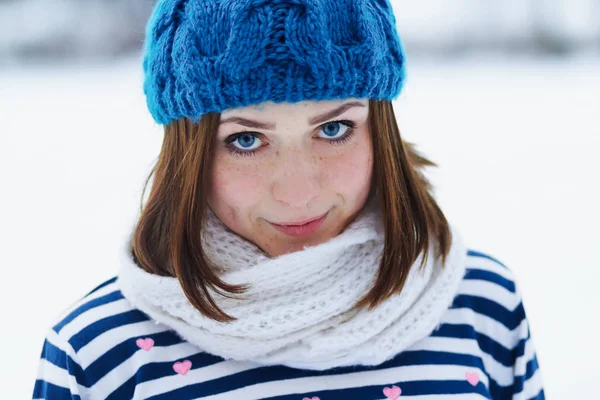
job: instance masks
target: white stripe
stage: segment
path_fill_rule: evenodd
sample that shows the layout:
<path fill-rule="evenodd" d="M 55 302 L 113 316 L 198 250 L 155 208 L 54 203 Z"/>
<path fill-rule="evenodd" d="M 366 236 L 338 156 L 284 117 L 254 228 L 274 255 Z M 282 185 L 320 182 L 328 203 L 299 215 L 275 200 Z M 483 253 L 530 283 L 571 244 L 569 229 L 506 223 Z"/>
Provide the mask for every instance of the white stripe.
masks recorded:
<path fill-rule="evenodd" d="M 43 380 L 49 383 L 69 390 L 69 386 L 70 375 L 68 371 L 53 364 L 45 359 L 40 359 L 38 369 L 37 379 Z"/>
<path fill-rule="evenodd" d="M 527 324 L 527 319 L 523 319 L 520 325 L 513 330 L 509 329 L 501 323 L 494 319 L 485 315 L 477 313 L 469 308 L 453 308 L 446 311 L 441 319 L 441 323 L 456 324 L 464 324 L 471 325 L 477 333 L 483 334 L 510 350 L 514 349 L 520 340 L 526 338 L 527 334 L 524 328 Z"/>
<path fill-rule="evenodd" d="M 83 304 L 111 293 L 119 290 L 119 288 L 116 281 L 115 281 L 99 289 L 95 292 L 91 294 L 83 299 L 82 300 Z"/>
<path fill-rule="evenodd" d="M 157 346 L 152 348 L 150 353 L 144 350 L 140 349 L 129 358 L 114 368 L 97 382 L 94 386 L 95 395 L 99 398 L 105 399 L 115 390 L 137 373 L 138 369 L 149 362 L 155 363 L 160 362 L 176 362 L 198 353 L 199 349 L 185 342 L 169 346 Z M 151 395 L 138 396 L 141 390 L 143 392 L 149 388 L 161 390 L 155 386 L 163 386 L 163 379 L 159 379 L 136 385 L 134 398 L 147 398 Z M 179 386 L 171 388 L 170 391 L 180 386 L 182 382 L 180 380 L 176 382 Z M 191 371 L 185 376 L 190 376 Z"/>
<path fill-rule="evenodd" d="M 399 399 L 404 399 L 409 398 L 407 399 L 430 400 L 438 400 L 440 399 L 449 400 L 453 399 L 458 400 L 482 400 L 482 395 L 478 393 L 474 393 L 466 394 L 458 393 L 460 394 L 447 394 L 439 395 L 441 394 L 429 395 L 419 395 L 411 396 L 402 394 Z M 389 400 L 389 398 L 383 398 L 380 400 Z"/>
<path fill-rule="evenodd" d="M 527 363 L 532 360 L 535 354 L 535 348 L 532 340 L 530 339 L 525 343 L 524 354 L 515 361 L 515 370 L 514 372 L 515 376 L 523 376 L 526 372 Z"/>
<path fill-rule="evenodd" d="M 66 337 L 72 337 L 90 325 L 99 321 L 104 318 L 127 312 L 132 310 L 130 303 L 125 299 L 122 299 L 95 307 L 82 313 L 75 318 L 61 329 L 60 333 Z"/>
<path fill-rule="evenodd" d="M 46 340 L 51 344 L 64 352 L 69 356 L 73 358 L 75 357 L 74 351 L 68 342 L 61 337 L 62 336 L 58 334 L 52 329 L 48 331 L 46 336 Z"/>
<path fill-rule="evenodd" d="M 524 383 L 522 391 L 513 395 L 513 400 L 527 400 L 538 394 L 543 387 L 543 383 L 541 373 L 539 369 L 528 379 Z"/>
<path fill-rule="evenodd" d="M 474 256 L 468 256 L 466 264 L 468 269 L 481 269 L 481 270 L 493 272 L 514 283 L 515 279 L 513 271 L 509 269 L 504 267 L 496 262 L 487 258 Z"/>
<path fill-rule="evenodd" d="M 476 368 L 469 368 L 462 366 L 432 365 L 420 365 L 418 366 L 403 366 L 378 370 L 364 371 L 339 375 L 331 375 L 300 378 L 254 384 L 246 387 L 202 398 L 204 400 L 224 400 L 269 397 L 294 393 L 308 393 L 308 397 L 311 398 L 310 393 L 325 390 L 330 390 L 354 388 L 358 388 L 366 386 L 381 385 L 382 389 L 386 386 L 391 386 L 389 382 L 406 381 L 415 381 L 422 380 L 426 377 L 436 377 L 436 380 L 466 380 L 465 372 L 477 372 L 484 386 L 489 387 L 487 377 L 482 371 Z"/>
<path fill-rule="evenodd" d="M 96 292 L 87 297 L 79 299 L 76 301 L 65 310 L 61 313 L 57 319 L 60 323 L 63 320 L 73 312 L 83 305 L 94 299 L 115 291 L 119 289 L 114 282 L 100 289 Z"/>
<path fill-rule="evenodd" d="M 252 362 L 232 361 L 228 360 L 216 363 L 205 367 L 192 369 L 184 376 L 178 375 L 171 375 L 155 380 L 142 383 L 136 387 L 136 394 L 135 398 L 143 399 L 172 391 L 187 385 L 191 382 L 198 383 L 206 382 L 249 370 L 258 368 L 263 366 Z M 175 360 L 167 354 L 163 355 L 166 360 Z M 248 398 L 244 396 L 239 398 Z M 175 361 L 183 361 L 179 359 Z M 179 358 L 184 358 L 184 355 Z"/>
<path fill-rule="evenodd" d="M 85 346 L 78 351 L 77 355 L 80 361 L 81 366 L 85 369 L 100 357 L 114 347 L 123 342 L 133 337 L 144 336 L 165 331 L 167 329 L 162 325 L 156 325 L 153 321 L 142 321 L 137 323 L 120 326 L 105 332 L 96 337 Z"/>
<path fill-rule="evenodd" d="M 74 394 L 78 394 L 82 399 L 86 399 L 90 398 L 90 394 L 89 389 L 78 384 L 76 378 L 70 375 L 68 371 L 56 366 L 44 359 L 40 359 L 40 363 L 45 362 L 44 366 L 40 368 L 46 368 L 50 365 L 55 368 L 49 370 L 53 374 L 51 379 L 62 379 L 56 374 L 63 373 L 62 382 L 58 386 L 64 387 L 70 390 Z M 51 344 L 63 352 L 73 360 L 73 362 L 78 363 L 75 353 L 71 346 L 58 335 L 55 331 L 50 329 L 45 339 Z M 69 386 L 65 386 L 66 383 Z M 49 381 L 44 378 L 44 380 Z M 54 384 L 58 384 L 56 383 L 52 382 Z"/>
<path fill-rule="evenodd" d="M 419 342 L 415 345 L 411 346 L 409 350 L 419 350 L 445 352 L 449 352 L 459 354 L 471 355 L 480 358 L 489 374 L 494 378 L 499 385 L 504 386 L 512 385 L 513 381 L 513 366 L 506 367 L 490 355 L 481 350 L 476 340 L 472 339 L 449 338 L 443 337 L 429 337 Z"/>
<path fill-rule="evenodd" d="M 500 305 L 509 311 L 513 311 L 517 308 L 521 301 L 519 296 L 496 283 L 489 281 L 470 279 L 464 279 L 459 286 L 457 294 L 462 294 L 480 297 L 488 299 Z"/>

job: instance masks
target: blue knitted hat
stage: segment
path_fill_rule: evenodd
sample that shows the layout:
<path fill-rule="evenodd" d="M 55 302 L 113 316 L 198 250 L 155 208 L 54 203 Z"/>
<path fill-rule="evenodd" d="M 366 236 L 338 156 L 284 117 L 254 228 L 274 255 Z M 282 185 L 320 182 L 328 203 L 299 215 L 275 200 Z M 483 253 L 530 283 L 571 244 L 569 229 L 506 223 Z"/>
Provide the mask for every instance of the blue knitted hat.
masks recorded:
<path fill-rule="evenodd" d="M 393 100 L 400 94 L 405 78 L 405 55 L 396 27 L 396 20 L 389 0 L 159 0 L 147 24 L 143 58 L 144 90 L 150 112 L 157 123 L 165 124 L 185 116 L 197 123 L 205 113 L 270 101 L 291 103 L 306 100 L 328 100 L 350 98 L 369 98 Z"/>

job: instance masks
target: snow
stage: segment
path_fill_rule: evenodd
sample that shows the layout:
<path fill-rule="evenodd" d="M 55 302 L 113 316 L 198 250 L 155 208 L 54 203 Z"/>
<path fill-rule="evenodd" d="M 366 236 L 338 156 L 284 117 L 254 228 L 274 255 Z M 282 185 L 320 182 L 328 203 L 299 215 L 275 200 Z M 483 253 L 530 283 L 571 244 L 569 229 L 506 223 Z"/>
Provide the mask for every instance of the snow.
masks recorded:
<path fill-rule="evenodd" d="M 436 195 L 449 220 L 458 225 L 470 246 L 499 258 L 515 272 L 528 314 L 549 399 L 589 399 L 600 379 L 598 333 L 600 297 L 600 186 L 600 124 L 598 116 L 600 93 L 600 57 L 582 57 L 538 60 L 495 55 L 453 59 L 410 59 L 406 89 L 394 106 L 402 134 L 440 167 L 427 172 L 436 187 Z M 141 88 L 141 70 L 138 56 L 109 65 L 62 67 L 55 66 L 13 67 L 0 71 L 0 181 L 2 188 L 0 223 L 4 275 L 0 283 L 3 324 L 0 337 L 5 346 L 0 371 L 3 381 L 0 398 L 13 399 L 30 397 L 44 335 L 62 311 L 101 282 L 117 274 L 117 247 L 132 225 L 139 209 L 142 186 L 160 150 L 162 132 L 147 113 Z"/>
<path fill-rule="evenodd" d="M 523 49 L 530 50 L 541 47 L 546 51 L 561 51 L 574 48 L 597 49 L 600 42 L 600 0 L 506 0 L 502 1 L 458 0 L 450 2 L 442 2 L 435 0 L 391 0 L 403 38 L 414 49 L 458 50 L 472 46 L 492 45 L 510 50 Z M 143 38 L 144 27 L 156 0 L 128 0 L 124 1 L 104 0 L 53 0 L 0 0 L 0 64 L 49 57 L 59 60 L 64 57 L 97 60 L 138 49 Z"/>
<path fill-rule="evenodd" d="M 124 1 L 104 0 L 55 0 L 51 2 L 44 0 L 25 0 L 11 1 L 4 3 L 0 0 L 0 66 L 4 63 L 18 64 L 24 60 L 51 58 L 62 61 L 66 57 L 80 59 L 93 59 L 98 60 L 137 49 L 143 39 L 144 26 L 152 8 L 153 0 L 128 0 Z"/>

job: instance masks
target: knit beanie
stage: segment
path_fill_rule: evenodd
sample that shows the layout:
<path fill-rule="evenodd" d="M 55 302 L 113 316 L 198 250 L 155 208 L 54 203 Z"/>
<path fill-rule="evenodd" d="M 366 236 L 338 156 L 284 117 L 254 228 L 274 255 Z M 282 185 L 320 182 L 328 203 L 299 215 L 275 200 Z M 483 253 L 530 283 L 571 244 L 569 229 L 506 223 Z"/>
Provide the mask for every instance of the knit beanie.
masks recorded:
<path fill-rule="evenodd" d="M 292 103 L 304 100 L 329 100 L 351 98 L 396 99 L 400 93 L 405 79 L 405 55 L 396 27 L 396 20 L 389 0 L 159 0 L 155 6 L 146 27 L 143 58 L 144 90 L 149 110 L 156 122 L 163 125 L 183 116 L 197 123 L 204 114 L 270 101 Z"/>

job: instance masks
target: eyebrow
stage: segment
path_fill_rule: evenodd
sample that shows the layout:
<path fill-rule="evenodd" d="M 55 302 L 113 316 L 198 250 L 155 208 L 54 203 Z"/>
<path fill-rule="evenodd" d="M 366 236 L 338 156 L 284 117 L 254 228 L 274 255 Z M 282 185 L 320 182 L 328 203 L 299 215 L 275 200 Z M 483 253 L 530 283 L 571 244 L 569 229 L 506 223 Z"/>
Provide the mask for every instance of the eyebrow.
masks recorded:
<path fill-rule="evenodd" d="M 321 123 L 334 118 L 342 114 L 352 107 L 366 107 L 363 103 L 356 101 L 352 101 L 343 104 L 336 108 L 320 115 L 315 116 L 309 119 L 309 124 L 314 125 Z M 258 129 L 271 130 L 275 129 L 275 124 L 269 123 L 265 123 L 240 117 L 234 116 L 220 121 L 220 124 L 231 122 L 246 126 L 246 127 Z"/>

